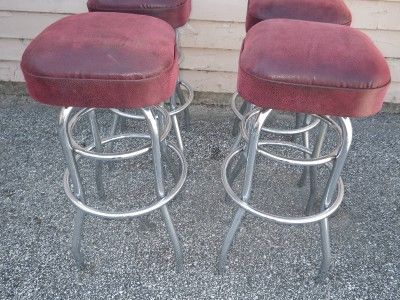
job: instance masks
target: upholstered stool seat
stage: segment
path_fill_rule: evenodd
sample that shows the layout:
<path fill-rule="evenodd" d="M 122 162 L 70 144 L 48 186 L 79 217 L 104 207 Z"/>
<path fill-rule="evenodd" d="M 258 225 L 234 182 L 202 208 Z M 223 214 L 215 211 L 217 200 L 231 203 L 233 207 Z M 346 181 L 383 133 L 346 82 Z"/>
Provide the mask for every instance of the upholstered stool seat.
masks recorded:
<path fill-rule="evenodd" d="M 32 97 L 46 104 L 65 106 L 107 108 L 140 108 L 158 104 L 166 100 L 173 95 L 178 77 L 178 68 L 175 41 L 175 32 L 169 25 L 160 19 L 141 15 L 110 13 L 88 13 L 68 17 L 61 20 L 52 25 L 34 39 L 24 54 L 21 65 L 29 91 Z"/>
<path fill-rule="evenodd" d="M 384 96 L 390 82 L 390 72 L 384 57 L 367 36 L 358 30 L 345 26 L 340 25 L 291 20 L 276 19 L 261 22 L 256 25 L 248 32 L 241 51 L 238 84 L 238 92 L 243 98 L 259 107 L 312 114 L 357 117 L 369 116 L 376 113 L 381 109 Z"/>
<path fill-rule="evenodd" d="M 249 0 L 246 24 L 247 30 L 259 22 L 269 19 L 283 18 L 329 23 L 345 25 L 350 25 L 352 21 L 351 13 L 347 7 L 343 0 Z"/>
<path fill-rule="evenodd" d="M 89 0 L 87 4 L 90 12 L 111 12 L 130 13 L 148 15 L 162 19 L 170 24 L 172 27 L 177 28 L 186 24 L 189 18 L 191 7 L 191 0 Z"/>

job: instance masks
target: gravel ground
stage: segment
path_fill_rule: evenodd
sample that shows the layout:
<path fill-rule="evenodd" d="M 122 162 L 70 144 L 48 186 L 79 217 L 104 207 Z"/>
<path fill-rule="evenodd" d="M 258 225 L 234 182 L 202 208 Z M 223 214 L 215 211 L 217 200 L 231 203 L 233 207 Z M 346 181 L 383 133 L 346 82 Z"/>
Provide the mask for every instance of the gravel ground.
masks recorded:
<path fill-rule="evenodd" d="M 56 133 L 57 109 L 36 104 L 23 95 L 4 96 L 0 97 L 0 238 L 0 298 L 31 299 L 256 299 L 400 299 L 400 159 L 400 115 L 383 113 L 373 118 L 354 121 L 355 136 L 353 148 L 343 175 L 346 185 L 346 198 L 342 207 L 331 220 L 334 266 L 328 280 L 321 282 L 315 280 L 320 259 L 319 232 L 317 225 L 295 227 L 272 224 L 251 216 L 246 218 L 229 257 L 229 268 L 224 276 L 216 275 L 217 254 L 235 209 L 234 205 L 224 201 L 224 194 L 220 178 L 221 163 L 232 142 L 230 134 L 232 115 L 228 107 L 196 106 L 192 108 L 193 126 L 183 134 L 190 171 L 182 196 L 172 202 L 169 208 L 184 248 L 185 270 L 180 275 L 174 272 L 174 255 L 159 213 L 127 221 L 106 221 L 91 217 L 86 220 L 83 241 L 83 250 L 87 264 L 85 270 L 78 270 L 69 251 L 74 210 L 64 194 L 61 181 L 64 165 Z M 295 187 L 301 170 L 272 163 L 262 160 L 257 172 L 254 204 L 260 209 L 289 214 L 301 212 L 307 190 Z M 148 157 L 141 161 L 127 162 L 115 167 L 110 165 L 105 180 L 108 191 L 105 203 L 99 202 L 99 206 L 130 208 L 151 202 L 153 196 L 151 172 L 147 169 Z M 139 167 L 144 171 L 134 171 L 134 176 L 125 176 Z M 93 187 L 89 179 L 85 184 Z"/>

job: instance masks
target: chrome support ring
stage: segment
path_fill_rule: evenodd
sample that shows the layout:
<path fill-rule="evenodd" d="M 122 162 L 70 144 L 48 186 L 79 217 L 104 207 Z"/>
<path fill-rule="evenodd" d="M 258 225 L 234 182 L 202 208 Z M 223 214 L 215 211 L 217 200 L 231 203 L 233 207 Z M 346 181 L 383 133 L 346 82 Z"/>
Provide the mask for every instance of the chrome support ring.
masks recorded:
<path fill-rule="evenodd" d="M 287 158 L 277 155 L 271 153 L 261 148 L 261 147 L 257 149 L 257 152 L 264 156 L 274 160 L 280 161 L 289 164 L 301 166 L 315 166 L 328 163 L 334 160 L 339 152 L 343 145 L 343 140 L 340 138 L 340 142 L 333 151 L 329 154 L 322 157 L 316 158 L 311 158 L 304 160 Z M 307 154 L 312 154 L 309 149 L 301 145 L 289 142 L 268 140 L 269 141 L 259 141 L 259 146 L 284 146 L 301 151 Z M 261 112 L 261 109 L 257 108 L 244 115 L 244 119 L 241 123 L 241 133 L 244 140 L 248 143 L 249 141 L 249 136 L 247 128 L 249 122 Z M 330 117 L 326 116 L 313 115 L 314 119 L 318 120 L 317 126 L 320 122 L 323 122 L 335 130 L 338 137 L 342 136 L 342 131 L 340 125 Z M 313 126 L 312 128 L 307 130 L 306 132 L 314 128 Z"/>
<path fill-rule="evenodd" d="M 164 197 L 156 203 L 150 206 L 143 209 L 136 210 L 128 212 L 115 212 L 113 213 L 100 211 L 85 204 L 76 197 L 71 189 L 70 180 L 70 174 L 68 169 L 65 170 L 63 183 L 65 191 L 68 197 L 75 206 L 81 210 L 89 214 L 100 217 L 108 219 L 118 219 L 131 218 L 146 215 L 164 206 L 168 203 L 175 198 L 182 188 L 186 180 L 187 174 L 187 163 L 182 152 L 178 148 L 172 144 L 167 143 L 168 147 L 172 149 L 178 156 L 181 166 L 181 175 L 175 187 Z M 93 145 L 89 147 L 88 146 L 87 151 L 91 151 L 94 147 Z M 114 139 L 108 139 L 108 143 Z M 140 153 L 142 154 L 148 151 Z"/>
<path fill-rule="evenodd" d="M 92 151 L 95 147 L 91 145 L 85 148 L 78 144 L 73 137 L 73 130 L 79 120 L 84 116 L 94 109 L 83 109 L 76 113 L 71 119 L 68 124 L 68 134 L 71 145 L 75 153 L 81 156 L 102 161 L 119 160 L 124 160 L 133 158 L 148 152 L 151 150 L 151 143 L 140 149 L 116 154 L 112 153 L 97 153 Z M 162 114 L 165 120 L 165 124 L 159 140 L 163 141 L 166 139 L 170 132 L 172 127 L 171 119 L 168 112 L 163 108 L 155 105 L 153 108 Z M 130 138 L 150 139 L 150 135 L 144 134 L 133 133 L 131 134 L 121 134 L 101 141 L 101 145 L 111 142 L 123 139 Z M 136 119 L 137 115 L 126 113 L 116 109 L 109 109 L 119 115 L 127 118 Z"/>
<path fill-rule="evenodd" d="M 320 123 L 320 118 L 316 118 L 316 119 L 312 121 L 309 125 L 298 128 L 292 129 L 284 129 L 270 128 L 263 126 L 262 131 L 268 133 L 276 134 L 281 135 L 295 135 L 303 133 L 311 130 L 318 126 Z M 244 121 L 245 117 L 237 108 L 236 102 L 239 95 L 238 92 L 235 92 L 232 97 L 231 100 L 231 107 L 235 115 L 239 120 Z"/>
<path fill-rule="evenodd" d="M 296 225 L 315 223 L 325 219 L 329 217 L 336 212 L 336 211 L 340 206 L 343 200 L 344 194 L 344 184 L 342 179 L 340 176 L 338 183 L 338 194 L 336 199 L 330 207 L 324 211 L 320 213 L 316 214 L 312 216 L 300 217 L 283 217 L 271 214 L 261 212 L 242 200 L 237 195 L 233 190 L 228 180 L 227 170 L 230 163 L 233 158 L 244 150 L 244 146 L 232 152 L 224 161 L 222 169 L 222 179 L 224 187 L 226 191 L 233 201 L 245 210 L 259 217 L 279 223 L 284 224 L 298 224 Z M 322 164 L 332 170 L 332 163 L 326 162 Z M 309 154 L 313 154 L 310 150 L 305 148 L 300 149 L 301 150 Z"/>

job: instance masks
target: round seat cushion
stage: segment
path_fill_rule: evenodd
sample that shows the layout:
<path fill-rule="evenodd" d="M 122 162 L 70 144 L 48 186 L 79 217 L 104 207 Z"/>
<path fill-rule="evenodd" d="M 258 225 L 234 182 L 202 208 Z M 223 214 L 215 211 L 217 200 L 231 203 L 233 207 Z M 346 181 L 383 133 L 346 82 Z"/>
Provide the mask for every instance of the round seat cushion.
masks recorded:
<path fill-rule="evenodd" d="M 87 5 L 90 12 L 111 12 L 130 13 L 148 15 L 162 19 L 170 24 L 172 27 L 177 28 L 185 25 L 188 21 L 191 10 L 191 0 L 88 0 Z"/>
<path fill-rule="evenodd" d="M 167 23 L 156 18 L 141 15 L 110 13 L 86 13 L 67 17 L 51 25 L 35 38 L 27 48 L 22 58 L 21 67 L 31 96 L 41 102 L 52 105 L 84 107 L 113 108 L 139 108 L 158 104 L 168 99 L 173 94 L 178 76 L 178 68 L 175 46 L 175 32 Z"/>
<path fill-rule="evenodd" d="M 368 37 L 359 30 L 340 25 L 294 20 L 275 19 L 261 22 L 254 26 L 248 33 L 243 44 L 239 63 L 238 92 L 246 100 L 260 107 L 287 111 L 308 113 L 312 114 L 360 117 L 372 115 L 380 111 L 390 80 L 390 73 L 386 60 Z"/>
<path fill-rule="evenodd" d="M 285 19 L 293 19 L 346 25 L 351 25 L 352 19 L 352 15 L 343 0 L 249 0 L 246 23 L 247 31 L 256 24 L 264 20 L 280 18 Z"/>

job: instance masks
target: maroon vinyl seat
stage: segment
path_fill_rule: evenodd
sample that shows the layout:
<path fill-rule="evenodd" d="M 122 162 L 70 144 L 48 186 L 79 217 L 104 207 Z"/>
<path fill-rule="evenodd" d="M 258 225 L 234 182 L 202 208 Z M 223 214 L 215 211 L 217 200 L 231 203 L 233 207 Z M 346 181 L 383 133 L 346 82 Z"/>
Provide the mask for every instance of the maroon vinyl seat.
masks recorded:
<path fill-rule="evenodd" d="M 301 20 L 346 25 L 351 25 L 352 19 L 351 13 L 347 7 L 343 0 L 249 0 L 246 23 L 246 29 L 248 30 L 253 26 L 258 23 L 265 20 L 280 18 Z"/>
<path fill-rule="evenodd" d="M 366 35 L 358 30 L 345 26 L 340 25 L 294 20 L 275 19 L 261 22 L 256 25 L 249 31 L 243 44 L 239 63 L 238 92 L 243 98 L 259 107 L 288 111 L 315 114 L 354 117 L 361 117 L 375 114 L 381 109 L 384 97 L 390 82 L 390 73 L 386 61 L 380 52 Z"/>
<path fill-rule="evenodd" d="M 139 108 L 158 104 L 168 99 L 174 92 L 176 82 L 178 78 L 178 67 L 175 46 L 175 32 L 168 24 L 161 20 L 148 16 L 128 14 L 108 13 L 87 13 L 67 17 L 51 25 L 32 41 L 23 55 L 21 66 L 31 96 L 41 102 L 48 104 L 62 106 L 113 108 Z"/>
<path fill-rule="evenodd" d="M 172 27 L 177 28 L 187 24 L 191 10 L 191 0 L 89 0 L 87 4 L 89 11 L 94 12 L 111 12 L 130 13 L 148 15 L 162 19 L 170 24 Z"/>

